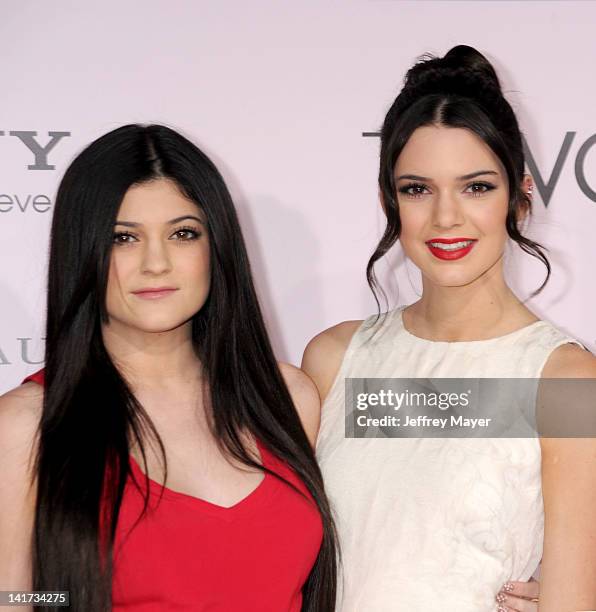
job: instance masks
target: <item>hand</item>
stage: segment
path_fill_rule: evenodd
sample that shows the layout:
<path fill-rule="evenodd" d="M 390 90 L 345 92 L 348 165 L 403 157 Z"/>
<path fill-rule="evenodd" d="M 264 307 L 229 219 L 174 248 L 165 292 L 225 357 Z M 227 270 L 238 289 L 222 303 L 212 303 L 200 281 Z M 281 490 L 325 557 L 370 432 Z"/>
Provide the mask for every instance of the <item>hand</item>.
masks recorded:
<path fill-rule="evenodd" d="M 540 584 L 536 580 L 532 579 L 528 582 L 507 582 L 502 588 L 496 597 L 497 601 L 497 612 L 538 612 L 538 606 L 539 590 Z"/>

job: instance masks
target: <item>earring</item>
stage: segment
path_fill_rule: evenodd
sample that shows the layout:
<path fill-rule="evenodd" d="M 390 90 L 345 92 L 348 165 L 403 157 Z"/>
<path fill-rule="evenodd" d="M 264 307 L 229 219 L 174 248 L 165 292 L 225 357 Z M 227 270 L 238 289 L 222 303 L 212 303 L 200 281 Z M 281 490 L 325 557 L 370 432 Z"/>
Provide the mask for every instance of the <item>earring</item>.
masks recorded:
<path fill-rule="evenodd" d="M 532 185 L 532 184 L 528 186 L 527 192 L 526 192 L 529 197 L 532 198 L 533 195 L 534 185 Z"/>

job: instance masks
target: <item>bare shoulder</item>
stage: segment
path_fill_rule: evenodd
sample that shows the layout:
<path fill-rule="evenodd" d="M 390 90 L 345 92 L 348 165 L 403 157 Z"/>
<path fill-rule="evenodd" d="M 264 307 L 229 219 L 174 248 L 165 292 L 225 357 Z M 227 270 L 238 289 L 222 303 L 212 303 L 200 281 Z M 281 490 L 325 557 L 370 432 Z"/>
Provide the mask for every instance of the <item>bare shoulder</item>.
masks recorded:
<path fill-rule="evenodd" d="M 6 483 L 27 478 L 30 474 L 31 462 L 37 429 L 40 421 L 43 403 L 43 389 L 36 383 L 28 382 L 0 396 L 0 479 Z"/>
<path fill-rule="evenodd" d="M 593 354 L 577 345 L 569 343 L 560 346 L 554 350 L 548 359 L 543 371 L 543 378 L 596 378 L 596 358 Z"/>
<path fill-rule="evenodd" d="M 302 368 L 315 383 L 322 401 L 326 398 L 336 377 L 351 339 L 362 323 L 361 319 L 340 323 L 323 331 L 310 340 L 305 349 L 302 361 Z"/>
<path fill-rule="evenodd" d="M 33 467 L 33 458 L 36 445 L 36 434 L 42 412 L 43 398 L 43 389 L 35 383 L 29 382 L 0 396 L 0 539 L 4 551 L 0 558 L 0 588 L 21 589 L 30 589 L 30 544 L 34 518 L 35 493 Z"/>
<path fill-rule="evenodd" d="M 316 387 L 312 380 L 300 369 L 292 365 L 281 362 L 278 365 L 291 396 L 305 431 L 312 445 L 314 446 L 318 432 L 320 421 L 320 409 L 321 405 L 318 392 Z"/>
<path fill-rule="evenodd" d="M 564 344 L 553 351 L 543 370 L 543 379 L 585 379 L 574 386 L 570 381 L 559 384 L 555 381 L 545 380 L 543 393 L 554 407 L 564 412 L 566 421 L 584 423 L 580 427 L 587 427 L 594 431 L 596 426 L 596 358 L 592 353 L 574 344 Z M 596 455 L 596 438 L 541 438 L 542 453 L 547 459 L 551 458 L 558 463 L 562 457 L 566 457 L 571 465 L 589 461 L 592 470 L 595 466 L 594 459 Z M 569 397 L 573 397 L 573 404 L 569 404 Z"/>
<path fill-rule="evenodd" d="M 32 382 L 28 382 L 11 390 L 0 397 L 0 453 L 4 453 L 30 438 L 36 430 L 41 417 L 43 402 L 43 390 L 41 386 Z"/>

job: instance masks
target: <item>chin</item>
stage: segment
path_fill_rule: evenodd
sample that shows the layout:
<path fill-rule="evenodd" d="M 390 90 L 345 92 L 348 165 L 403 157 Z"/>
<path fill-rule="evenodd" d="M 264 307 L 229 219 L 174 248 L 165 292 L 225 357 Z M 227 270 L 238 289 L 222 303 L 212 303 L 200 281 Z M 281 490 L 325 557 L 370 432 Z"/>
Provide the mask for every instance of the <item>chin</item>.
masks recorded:
<path fill-rule="evenodd" d="M 426 275 L 428 279 L 434 284 L 440 287 L 464 287 L 472 284 L 482 277 L 485 271 L 459 270 L 455 270 L 451 271 L 447 271 L 443 273 Z"/>
<path fill-rule="evenodd" d="M 116 316 L 111 317 L 110 325 L 115 333 L 127 333 L 125 331 L 157 334 L 170 332 L 184 326 L 194 316 L 195 312 L 191 312 L 186 315 L 186 313 L 181 313 L 177 316 L 172 316 L 172 314 L 164 313 L 160 315 L 131 317 L 129 316 L 120 318 Z"/>
<path fill-rule="evenodd" d="M 188 323 L 196 313 L 196 311 L 186 313 L 180 313 L 176 316 L 166 313 L 161 316 L 144 317 L 131 322 L 131 324 L 140 330 L 152 333 L 160 333 L 172 331 L 181 327 Z"/>
<path fill-rule="evenodd" d="M 138 324 L 136 327 L 137 330 L 142 332 L 155 334 L 166 333 L 171 332 L 185 325 L 187 322 L 187 320 L 179 322 L 154 322 L 142 324 Z"/>

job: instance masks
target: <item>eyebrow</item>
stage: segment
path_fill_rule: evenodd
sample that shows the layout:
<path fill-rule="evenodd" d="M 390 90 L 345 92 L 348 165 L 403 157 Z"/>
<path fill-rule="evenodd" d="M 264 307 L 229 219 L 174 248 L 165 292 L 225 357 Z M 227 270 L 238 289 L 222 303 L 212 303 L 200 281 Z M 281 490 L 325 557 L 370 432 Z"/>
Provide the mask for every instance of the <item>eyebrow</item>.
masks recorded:
<path fill-rule="evenodd" d="M 484 175 L 491 175 L 498 176 L 498 172 L 491 170 L 481 170 L 457 177 L 457 181 L 463 181 L 468 180 Z M 425 181 L 431 181 L 431 178 L 417 175 L 409 174 L 405 174 L 398 177 L 397 176 L 397 180 L 408 179 L 408 180 Z"/>
<path fill-rule="evenodd" d="M 193 215 L 182 215 L 184 216 L 177 217 L 171 220 L 167 221 L 167 224 L 172 225 L 180 222 L 184 220 L 190 219 L 194 220 L 198 222 L 202 225 L 205 225 L 203 221 L 199 218 Z M 144 225 L 141 223 L 125 221 L 120 221 L 116 220 L 115 225 L 120 225 L 128 227 L 138 227 Z"/>

